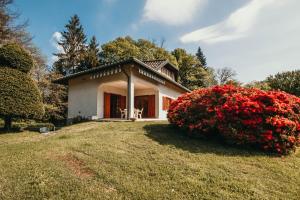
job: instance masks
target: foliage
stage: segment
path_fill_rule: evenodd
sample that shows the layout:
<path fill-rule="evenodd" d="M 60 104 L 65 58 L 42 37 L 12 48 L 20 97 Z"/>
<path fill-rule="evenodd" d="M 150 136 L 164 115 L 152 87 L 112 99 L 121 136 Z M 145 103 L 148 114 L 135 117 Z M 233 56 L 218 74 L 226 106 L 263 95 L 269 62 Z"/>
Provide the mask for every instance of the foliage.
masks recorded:
<path fill-rule="evenodd" d="M 54 124 L 50 123 L 34 123 L 29 125 L 24 129 L 26 130 L 39 132 L 41 130 L 39 129 L 45 127 L 50 131 L 54 131 L 55 129 L 55 128 Z"/>
<path fill-rule="evenodd" d="M 202 50 L 199 46 L 196 54 L 197 59 L 198 59 L 202 66 L 206 67 L 207 65 L 206 58 L 203 52 L 202 51 Z"/>
<path fill-rule="evenodd" d="M 290 71 L 279 73 L 273 76 L 270 76 L 265 80 L 272 89 L 284 91 L 288 93 L 293 94 L 297 96 L 300 96 L 300 70 L 296 70 L 294 71 Z"/>
<path fill-rule="evenodd" d="M 19 45 L 11 43 L 10 44 L 6 44 L 1 47 L 0 50 L 0 66 L 4 66 L 16 69 L 25 73 L 28 73 L 31 69 L 33 65 L 33 62 L 32 58 L 29 53 L 28 53 L 22 48 Z"/>
<path fill-rule="evenodd" d="M 83 59 L 80 64 L 79 68 L 81 68 L 78 70 L 84 70 L 96 67 L 100 65 L 100 61 L 99 56 L 100 52 L 99 48 L 99 44 L 98 44 L 95 36 L 93 36 L 85 52 L 84 58 Z"/>
<path fill-rule="evenodd" d="M 59 46 L 62 48 L 62 52 L 57 53 L 55 54 L 58 58 L 58 59 L 54 64 L 55 67 L 57 71 L 64 75 L 70 71 L 70 70 L 74 71 L 80 64 L 83 61 L 86 49 L 85 45 L 86 39 L 82 25 L 81 25 L 79 17 L 77 15 L 73 15 L 70 20 L 68 24 L 65 26 L 66 30 L 62 32 L 61 33 L 62 37 L 61 41 L 58 41 Z"/>
<path fill-rule="evenodd" d="M 172 53 L 176 59 L 179 67 L 179 80 L 182 85 L 192 90 L 195 89 L 202 87 L 207 87 L 214 84 L 214 80 L 213 71 L 209 68 L 204 68 L 201 64 L 197 58 L 197 57 L 187 53 L 184 49 L 176 48 Z"/>
<path fill-rule="evenodd" d="M 43 88 L 42 92 L 43 91 L 42 95 L 45 108 L 45 114 L 43 118 L 43 121 L 48 121 L 57 125 L 61 125 L 65 123 L 67 116 L 67 86 L 52 83 L 52 81 L 57 79 L 62 76 L 60 75 L 54 71 L 49 71 L 38 84 L 42 86 Z"/>
<path fill-rule="evenodd" d="M 102 63 L 106 63 L 118 61 L 124 59 L 131 57 L 135 57 L 141 60 L 147 60 L 166 59 L 170 61 L 172 63 L 177 66 L 177 63 L 175 58 L 167 51 L 163 48 L 157 46 L 153 43 L 147 40 L 143 39 L 135 40 L 128 36 L 126 37 L 121 37 L 117 38 L 114 40 L 109 42 L 102 45 L 102 51 L 100 56 L 101 60 Z"/>
<path fill-rule="evenodd" d="M 265 91 L 271 90 L 271 88 L 267 82 L 265 81 L 255 81 L 251 82 L 245 85 L 246 88 L 256 88 L 262 90 L 267 90 Z"/>
<path fill-rule="evenodd" d="M 24 45 L 24 46 L 28 47 L 33 46 L 31 42 L 32 38 L 28 32 L 26 30 L 27 25 L 28 25 L 27 21 L 23 22 L 19 19 L 20 15 L 20 13 L 15 11 L 13 11 L 13 0 L 0 0 L 0 45 L 13 42 Z"/>
<path fill-rule="evenodd" d="M 43 105 L 41 101 L 41 97 L 37 87 L 28 75 L 15 69 L 13 69 L 6 67 L 0 66 L 0 116 L 5 116 L 27 118 L 35 118 L 39 119 L 44 115 Z"/>
<path fill-rule="evenodd" d="M 30 56 L 26 54 L 24 50 L 19 47 L 15 45 L 5 45 L 0 48 L 1 55 L 15 55 L 13 56 L 0 56 L 0 116 L 5 118 L 5 128 L 9 130 L 11 127 L 12 118 L 34 118 L 38 119 L 42 117 L 44 113 L 44 110 L 40 94 L 37 87 L 27 73 L 33 66 L 33 62 L 26 61 L 26 58 L 30 60 Z M 17 58 L 19 53 L 21 58 Z M 7 66 L 3 64 L 7 64 Z M 21 65 L 28 65 L 24 66 Z"/>
<path fill-rule="evenodd" d="M 171 104 L 168 114 L 169 121 L 173 124 L 179 127 L 201 135 L 222 136 L 227 142 L 239 145 L 249 145 L 258 147 L 266 151 L 275 152 L 279 154 L 287 154 L 294 150 L 300 143 L 300 98 L 283 92 L 273 91 L 268 92 L 257 89 L 253 89 L 231 86 L 233 85 L 226 85 L 224 86 L 216 86 L 211 88 L 196 90 L 190 93 L 183 95 Z"/>

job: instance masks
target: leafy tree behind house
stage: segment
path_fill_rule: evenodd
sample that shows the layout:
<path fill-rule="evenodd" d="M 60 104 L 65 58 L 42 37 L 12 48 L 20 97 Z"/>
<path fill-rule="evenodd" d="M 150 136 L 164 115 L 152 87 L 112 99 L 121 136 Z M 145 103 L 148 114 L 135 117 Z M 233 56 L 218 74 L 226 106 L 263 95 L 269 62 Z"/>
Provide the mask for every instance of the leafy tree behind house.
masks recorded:
<path fill-rule="evenodd" d="M 201 47 L 198 47 L 198 49 L 196 55 L 196 56 L 201 64 L 202 64 L 203 67 L 206 67 L 207 65 L 206 58 L 203 52 L 202 51 Z"/>
<path fill-rule="evenodd" d="M 293 94 L 297 96 L 300 96 L 300 70 L 293 70 L 295 71 L 290 71 L 279 73 L 278 73 L 275 75 L 269 76 L 266 80 L 266 82 L 272 89 L 277 90 L 281 90 L 291 94 Z"/>
<path fill-rule="evenodd" d="M 203 87 L 207 87 L 214 84 L 215 83 L 212 69 L 208 68 L 204 68 L 203 66 L 197 58 L 196 56 L 189 54 L 183 49 L 177 48 L 172 53 L 175 57 L 177 61 L 179 68 L 179 73 L 180 83 L 191 90 Z"/>
<path fill-rule="evenodd" d="M 16 44 L 7 44 L 0 48 L 0 116 L 4 118 L 5 122 L 5 130 L 11 130 L 12 119 L 17 118 L 28 118 L 39 119 L 44 115 L 44 110 L 41 96 L 37 87 L 29 76 L 29 72 L 33 66 L 33 61 L 30 55 L 22 48 Z"/>
<path fill-rule="evenodd" d="M 79 17 L 77 15 L 73 15 L 70 20 L 68 24 L 65 26 L 66 30 L 61 32 L 62 38 L 58 43 L 61 47 L 62 48 L 62 52 L 54 54 L 58 57 L 58 59 L 54 64 L 55 67 L 57 71 L 64 75 L 68 73 L 70 70 L 74 71 L 80 64 L 83 61 L 86 49 L 85 42 L 86 44 L 86 38 L 82 25 L 81 25 Z"/>
<path fill-rule="evenodd" d="M 100 58 L 102 63 L 106 63 L 113 62 L 131 57 L 135 57 L 141 60 L 169 59 L 168 60 L 172 63 L 177 66 L 176 58 L 163 48 L 156 46 L 154 43 L 144 39 L 135 40 L 128 36 L 126 37 L 121 37 L 117 38 L 114 40 L 109 42 L 102 45 L 102 50 Z"/>

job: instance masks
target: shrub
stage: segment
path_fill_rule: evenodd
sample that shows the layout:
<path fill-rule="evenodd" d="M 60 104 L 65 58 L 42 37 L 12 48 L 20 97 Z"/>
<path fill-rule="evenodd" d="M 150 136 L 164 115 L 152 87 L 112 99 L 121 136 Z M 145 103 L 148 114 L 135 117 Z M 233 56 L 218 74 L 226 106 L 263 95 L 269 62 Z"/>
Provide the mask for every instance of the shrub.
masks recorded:
<path fill-rule="evenodd" d="M 207 136 L 211 135 L 216 136 L 221 136 L 226 142 L 241 145 L 251 145 L 270 152 L 275 152 L 279 154 L 286 154 L 293 151 L 300 142 L 300 98 L 283 92 L 275 91 L 263 91 L 258 89 L 237 87 L 226 85 L 224 86 L 216 86 L 212 88 L 197 90 L 179 97 L 176 101 L 172 102 L 168 114 L 169 121 L 176 126 L 186 129 L 191 133 Z"/>
<path fill-rule="evenodd" d="M 37 87 L 27 74 L 21 72 L 17 70 L 5 67 L 0 67 L 0 116 L 6 116 L 26 118 L 30 118 L 39 119 L 43 116 L 44 112 L 43 106 L 40 94 Z"/>
<path fill-rule="evenodd" d="M 16 44 L 6 44 L 0 48 L 0 66 L 4 66 L 16 69 L 25 73 L 28 73 L 31 69 L 33 65 L 33 60 L 29 53 L 26 52 L 23 48 Z"/>
<path fill-rule="evenodd" d="M 296 70 L 294 71 L 290 71 L 279 73 L 273 76 L 269 76 L 266 80 L 266 81 L 271 88 L 275 90 L 279 90 L 284 91 L 291 94 L 298 96 L 300 96 L 300 70 Z"/>
<path fill-rule="evenodd" d="M 55 128 L 54 124 L 50 123 L 36 123 L 28 125 L 25 129 L 31 131 L 40 131 L 40 128 L 46 127 L 49 131 L 54 131 L 55 129 Z"/>

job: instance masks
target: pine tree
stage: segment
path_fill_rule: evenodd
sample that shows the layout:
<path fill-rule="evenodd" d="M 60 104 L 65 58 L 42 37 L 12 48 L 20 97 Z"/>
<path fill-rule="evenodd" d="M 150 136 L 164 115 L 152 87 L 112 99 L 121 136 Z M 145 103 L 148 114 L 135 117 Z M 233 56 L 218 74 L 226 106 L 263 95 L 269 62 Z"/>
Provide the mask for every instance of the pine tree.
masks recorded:
<path fill-rule="evenodd" d="M 200 47 L 199 46 L 196 54 L 196 56 L 204 68 L 205 67 L 207 66 L 206 58 L 202 51 Z"/>
<path fill-rule="evenodd" d="M 86 49 L 85 42 L 86 44 L 86 36 L 85 36 L 83 28 L 77 15 L 74 15 L 69 21 L 69 23 L 65 26 L 66 30 L 62 32 L 61 31 L 62 39 L 57 43 L 62 47 L 63 51 L 63 52 L 55 54 L 58 58 L 58 59 L 54 64 L 54 65 L 59 72 L 65 75 L 65 74 L 71 70 L 74 72 L 78 67 L 84 58 L 85 53 Z"/>
<path fill-rule="evenodd" d="M 83 61 L 82 61 L 80 66 L 80 70 L 83 70 L 92 68 L 96 67 L 100 65 L 99 52 L 100 54 L 99 45 L 100 44 L 98 44 L 95 36 L 93 36 L 90 41 L 86 51 L 85 54 Z"/>

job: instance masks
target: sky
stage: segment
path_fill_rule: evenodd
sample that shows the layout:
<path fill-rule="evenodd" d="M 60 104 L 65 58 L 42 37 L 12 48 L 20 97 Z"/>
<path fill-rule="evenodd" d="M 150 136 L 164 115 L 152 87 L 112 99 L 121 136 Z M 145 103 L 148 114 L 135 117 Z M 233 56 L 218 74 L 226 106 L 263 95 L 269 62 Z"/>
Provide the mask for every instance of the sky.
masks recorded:
<path fill-rule="evenodd" d="M 200 45 L 207 58 L 208 65 L 216 69 L 228 66 L 237 72 L 237 79 L 244 83 L 256 80 L 262 80 L 272 74 L 283 71 L 300 69 L 300 0 L 184 0 L 15 0 L 14 8 L 21 12 L 22 20 L 29 20 L 28 30 L 34 37 L 33 41 L 40 48 L 50 64 L 56 59 L 52 54 L 59 51 L 56 41 L 60 39 L 60 33 L 72 15 L 78 14 L 88 39 L 95 35 L 100 45 L 121 36 L 130 36 L 135 39 L 142 38 L 156 41 L 158 44 L 165 39 L 164 47 L 170 51 L 176 48 L 184 48 L 190 53 L 195 53 Z"/>

